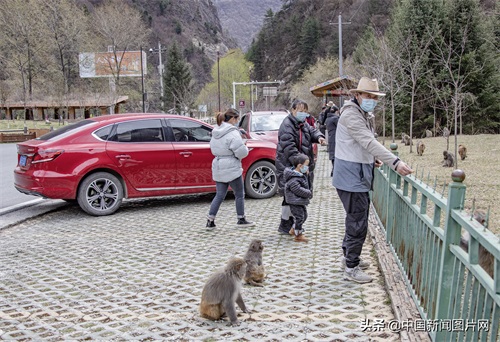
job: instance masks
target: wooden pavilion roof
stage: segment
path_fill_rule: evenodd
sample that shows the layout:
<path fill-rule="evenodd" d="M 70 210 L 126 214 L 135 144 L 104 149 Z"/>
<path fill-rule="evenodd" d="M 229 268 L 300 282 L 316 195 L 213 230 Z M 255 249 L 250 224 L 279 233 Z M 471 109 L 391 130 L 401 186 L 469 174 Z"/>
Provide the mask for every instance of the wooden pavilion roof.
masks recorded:
<path fill-rule="evenodd" d="M 349 90 L 357 87 L 358 80 L 350 77 L 348 75 L 344 75 L 339 77 L 326 81 L 314 86 L 310 87 L 311 93 L 317 97 L 331 96 L 332 97 L 346 96 L 350 94 Z"/>

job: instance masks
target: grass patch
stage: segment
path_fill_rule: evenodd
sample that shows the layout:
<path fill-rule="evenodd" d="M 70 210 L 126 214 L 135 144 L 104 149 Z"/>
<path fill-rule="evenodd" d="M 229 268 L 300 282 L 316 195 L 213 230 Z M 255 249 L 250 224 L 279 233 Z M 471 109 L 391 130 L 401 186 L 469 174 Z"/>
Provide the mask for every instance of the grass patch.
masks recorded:
<path fill-rule="evenodd" d="M 500 234 L 500 135 L 482 134 L 480 135 L 462 135 L 457 137 L 457 144 L 464 144 L 467 148 L 467 158 L 463 161 L 458 158 L 458 169 L 464 170 L 466 177 L 464 183 L 467 187 L 464 209 L 470 212 L 475 199 L 475 208 L 486 211 L 490 208 L 489 229 L 496 234 Z M 455 168 L 442 167 L 443 153 L 447 146 L 446 141 L 443 137 L 421 139 L 427 148 L 421 157 L 416 154 L 416 143 L 419 139 L 414 140 L 414 145 L 410 154 L 410 147 L 400 143 L 400 139 L 396 141 L 400 158 L 417 170 L 416 176 L 432 187 L 437 177 L 437 190 L 441 192 L 443 185 L 451 182 L 451 173 Z M 449 152 L 455 154 L 455 140 L 453 136 L 449 140 Z M 389 147 L 391 140 L 386 138 L 385 146 Z M 445 189 L 445 198 L 447 195 L 447 189 Z"/>

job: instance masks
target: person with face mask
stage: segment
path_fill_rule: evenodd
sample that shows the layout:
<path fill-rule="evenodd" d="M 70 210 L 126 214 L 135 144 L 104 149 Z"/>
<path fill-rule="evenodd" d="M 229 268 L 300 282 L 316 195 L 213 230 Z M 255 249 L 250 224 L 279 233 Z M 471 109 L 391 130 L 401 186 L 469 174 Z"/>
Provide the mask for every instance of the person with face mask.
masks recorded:
<path fill-rule="evenodd" d="M 217 126 L 213 129 L 210 144 L 211 152 L 215 157 L 212 163 L 212 177 L 216 184 L 216 194 L 211 204 L 207 218 L 206 229 L 212 229 L 216 227 L 215 218 L 220 207 L 225 198 L 230 185 L 234 193 L 235 199 L 238 227 L 250 227 L 256 225 L 252 222 L 247 221 L 245 217 L 244 200 L 244 184 L 242 176 L 242 165 L 241 160 L 250 153 L 237 127 L 239 116 L 239 112 L 234 109 L 229 109 L 224 113 L 217 114 Z"/>
<path fill-rule="evenodd" d="M 311 191 L 309 188 L 309 183 L 307 177 L 309 170 L 310 159 L 305 155 L 301 153 L 293 157 L 293 166 L 284 170 L 285 187 L 284 194 L 285 199 L 289 206 L 290 210 L 295 222 L 295 226 L 291 230 L 290 235 L 294 236 L 295 241 L 300 242 L 308 242 L 303 233 L 303 227 L 302 227 L 308 216 L 307 211 L 307 206 L 309 203 L 311 195 Z"/>
<path fill-rule="evenodd" d="M 285 188 L 284 173 L 285 169 L 293 166 L 292 162 L 294 157 L 301 153 L 306 155 L 309 159 L 308 172 L 306 176 L 312 196 L 314 175 L 315 162 L 313 148 L 314 143 L 326 144 L 325 136 L 317 129 L 311 126 L 306 122 L 306 118 L 309 116 L 307 103 L 302 100 L 297 99 L 292 102 L 290 114 L 283 120 L 278 132 L 278 141 L 275 164 L 277 171 L 278 194 L 284 197 L 284 186 Z M 294 219 L 289 206 L 285 198 L 282 203 L 282 208 L 281 221 L 278 230 L 279 233 L 286 234 L 293 233 L 292 228 L 294 224 Z M 302 239 L 306 240 L 304 234 L 302 234 Z"/>
<path fill-rule="evenodd" d="M 350 90 L 354 97 L 351 101 L 347 101 L 341 109 L 336 133 L 335 162 L 332 182 L 343 204 L 346 213 L 345 224 L 345 233 L 342 245 L 343 256 L 341 262 L 344 269 L 344 278 L 360 283 L 372 282 L 372 278 L 361 270 L 369 268 L 369 263 L 360 257 L 367 233 L 370 202 L 369 191 L 373 189 L 374 167 L 378 167 L 385 163 L 402 176 L 410 175 L 413 170 L 376 140 L 373 125 L 373 112 L 380 97 L 386 96 L 379 89 L 378 80 L 362 77 L 359 82 L 357 88 Z"/>

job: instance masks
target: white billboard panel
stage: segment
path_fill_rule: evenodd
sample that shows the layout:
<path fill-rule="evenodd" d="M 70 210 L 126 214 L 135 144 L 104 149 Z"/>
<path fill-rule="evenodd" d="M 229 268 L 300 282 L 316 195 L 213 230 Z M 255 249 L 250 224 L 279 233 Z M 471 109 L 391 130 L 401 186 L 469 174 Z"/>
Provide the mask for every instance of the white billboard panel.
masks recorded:
<path fill-rule="evenodd" d="M 80 77 L 84 78 L 101 77 L 113 77 L 119 67 L 120 72 L 120 76 L 141 76 L 141 55 L 140 51 L 117 51 L 116 55 L 112 52 L 90 53 L 79 53 L 79 65 Z M 147 72 L 146 54 L 143 50 L 142 55 L 143 68 L 144 76 Z"/>

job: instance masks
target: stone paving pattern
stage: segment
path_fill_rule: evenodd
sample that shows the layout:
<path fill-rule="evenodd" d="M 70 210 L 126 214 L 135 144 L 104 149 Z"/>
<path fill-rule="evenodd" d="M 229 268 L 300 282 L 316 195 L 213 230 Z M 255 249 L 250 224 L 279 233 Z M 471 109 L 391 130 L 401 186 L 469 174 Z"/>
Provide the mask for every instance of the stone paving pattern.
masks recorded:
<path fill-rule="evenodd" d="M 309 218 L 305 225 L 309 244 L 293 242 L 293 237 L 277 234 L 282 200 L 279 196 L 264 200 L 246 199 L 247 218 L 258 223 L 254 228 L 237 228 L 233 195 L 228 195 L 216 219 L 217 229 L 210 231 L 205 230 L 206 216 L 213 195 L 126 201 L 115 215 L 104 217 L 91 217 L 75 206 L 64 208 L 0 231 L 0 340 L 94 340 L 261 341 L 399 341 L 399 334 L 388 331 L 362 331 L 361 321 L 367 319 L 393 320 L 394 316 L 369 237 L 363 251 L 363 257 L 373 263 L 367 272 L 375 278 L 371 284 L 358 284 L 344 280 L 340 267 L 341 245 L 343 234 L 344 211 L 329 177 L 331 165 L 325 148 L 321 146 L 315 176 L 315 194 L 308 208 Z M 214 270 L 223 267 L 231 256 L 243 256 L 251 240 L 257 238 L 265 242 L 263 257 L 268 277 L 263 288 L 244 286 L 243 297 L 252 314 L 240 313 L 240 327 L 227 327 L 227 321 L 210 321 L 199 317 L 198 307 L 204 282 Z"/>

